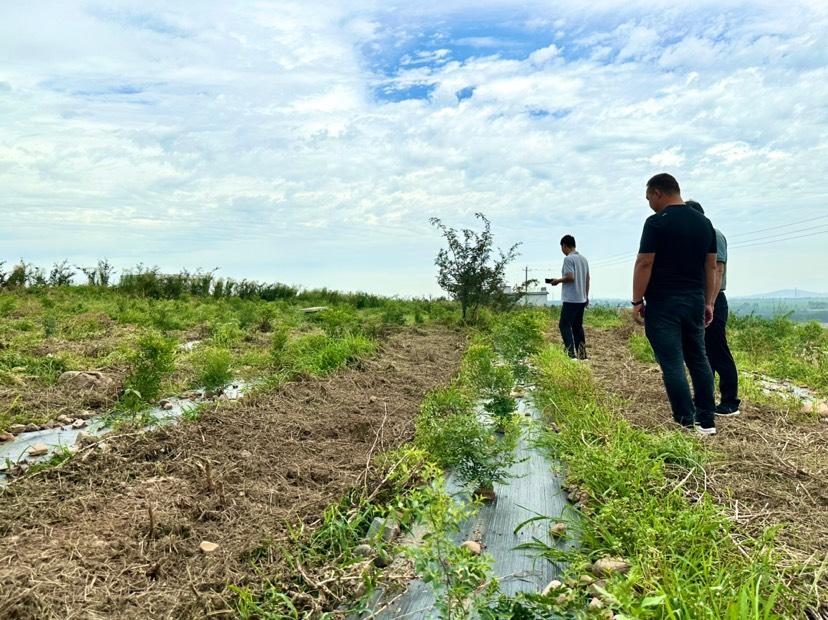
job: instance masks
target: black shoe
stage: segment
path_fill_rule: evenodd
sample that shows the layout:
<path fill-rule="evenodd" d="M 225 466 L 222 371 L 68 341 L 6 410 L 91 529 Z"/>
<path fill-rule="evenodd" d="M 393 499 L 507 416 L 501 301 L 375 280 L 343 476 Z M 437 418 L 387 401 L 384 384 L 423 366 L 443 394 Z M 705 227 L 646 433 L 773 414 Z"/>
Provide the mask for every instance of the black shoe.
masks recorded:
<path fill-rule="evenodd" d="M 708 435 L 712 435 L 716 434 L 714 414 L 707 412 L 705 413 L 697 413 L 694 424 L 697 431 L 702 434 Z"/>
<path fill-rule="evenodd" d="M 692 420 L 684 420 L 673 418 L 672 422 L 686 430 L 693 430 L 694 425 Z"/>
<path fill-rule="evenodd" d="M 734 417 L 740 415 L 739 404 L 733 405 L 729 405 L 722 403 L 717 405 L 715 409 L 715 414 L 724 417 Z"/>

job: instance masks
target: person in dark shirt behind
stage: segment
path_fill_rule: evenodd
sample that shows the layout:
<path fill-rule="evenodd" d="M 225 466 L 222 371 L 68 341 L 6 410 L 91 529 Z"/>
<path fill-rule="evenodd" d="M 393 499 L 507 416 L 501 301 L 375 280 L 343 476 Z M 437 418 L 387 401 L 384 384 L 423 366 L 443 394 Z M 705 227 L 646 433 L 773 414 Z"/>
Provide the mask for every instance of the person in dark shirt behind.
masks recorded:
<path fill-rule="evenodd" d="M 646 219 L 634 270 L 632 303 L 634 316 L 644 319 L 646 334 L 660 366 L 674 421 L 686 428 L 696 427 L 702 434 L 715 434 L 714 413 L 715 409 L 713 376 L 705 351 L 705 327 L 713 320 L 716 260 L 716 237 L 713 226 L 706 217 L 684 204 L 678 183 L 671 175 L 662 172 L 648 180 L 645 197 L 655 214 Z M 692 378 L 694 398 L 691 394 L 685 373 L 685 362 Z"/>

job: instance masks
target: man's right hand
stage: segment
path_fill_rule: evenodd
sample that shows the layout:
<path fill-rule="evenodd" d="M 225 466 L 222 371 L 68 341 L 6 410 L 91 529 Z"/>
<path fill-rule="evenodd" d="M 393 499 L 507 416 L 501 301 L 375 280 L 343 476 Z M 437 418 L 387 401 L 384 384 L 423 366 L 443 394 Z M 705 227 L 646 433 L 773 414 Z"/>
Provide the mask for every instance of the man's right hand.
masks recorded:
<path fill-rule="evenodd" d="M 704 312 L 704 325 L 706 329 L 712 322 L 714 314 L 714 308 L 712 304 L 706 304 Z"/>
<path fill-rule="evenodd" d="M 634 321 L 639 324 L 644 324 L 645 310 L 645 305 L 644 303 L 634 306 L 632 312 Z"/>

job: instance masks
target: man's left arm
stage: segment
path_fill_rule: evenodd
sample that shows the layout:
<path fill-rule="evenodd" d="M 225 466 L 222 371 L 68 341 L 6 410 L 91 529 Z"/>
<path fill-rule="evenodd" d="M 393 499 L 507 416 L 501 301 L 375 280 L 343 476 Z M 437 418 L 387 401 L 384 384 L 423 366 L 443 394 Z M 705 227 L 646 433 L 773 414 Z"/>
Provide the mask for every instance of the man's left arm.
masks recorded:
<path fill-rule="evenodd" d="M 589 305 L 590 283 L 590 275 L 589 271 L 587 271 L 585 283 L 585 291 L 586 303 L 588 307 Z"/>

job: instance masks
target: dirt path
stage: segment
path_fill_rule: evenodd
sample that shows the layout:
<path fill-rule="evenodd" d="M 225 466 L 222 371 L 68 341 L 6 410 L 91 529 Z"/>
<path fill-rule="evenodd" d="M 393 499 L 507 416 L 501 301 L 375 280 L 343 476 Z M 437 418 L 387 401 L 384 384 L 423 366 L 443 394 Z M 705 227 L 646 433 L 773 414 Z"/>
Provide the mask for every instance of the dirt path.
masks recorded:
<path fill-rule="evenodd" d="M 784 525 L 777 539 L 794 560 L 817 567 L 826 560 L 828 552 L 828 423 L 791 421 L 787 413 L 752 402 L 744 402 L 740 417 L 717 420 L 718 435 L 705 439 L 721 456 L 707 467 L 708 482 L 721 501 L 729 506 L 735 518 L 753 531 L 775 524 Z M 634 326 L 611 330 L 588 330 L 587 338 L 593 373 L 600 387 L 624 399 L 618 410 L 636 426 L 648 428 L 665 428 L 672 417 L 657 365 L 641 363 L 632 357 L 627 342 Z M 828 587 L 828 577 L 822 574 L 823 585 Z"/>
<path fill-rule="evenodd" d="M 261 583 L 263 577 L 254 573 L 250 560 L 268 542 L 284 539 L 287 524 L 302 521 L 312 526 L 326 506 L 340 497 L 365 472 L 366 460 L 378 435 L 378 450 L 391 448 L 413 437 L 413 419 L 427 390 L 447 381 L 457 370 L 463 347 L 463 334 L 440 328 L 412 328 L 390 337 L 377 357 L 328 379 L 290 384 L 273 393 L 258 395 L 202 415 L 199 421 L 112 441 L 109 451 L 90 451 L 86 459 L 79 457 L 60 470 L 14 485 L 0 494 L 0 618 L 170 618 L 220 616 L 229 609 L 227 584 Z M 269 576 L 277 575 L 285 564 L 270 551 L 259 564 Z M 220 544 L 218 551 L 204 555 L 198 547 L 205 540 Z"/>

